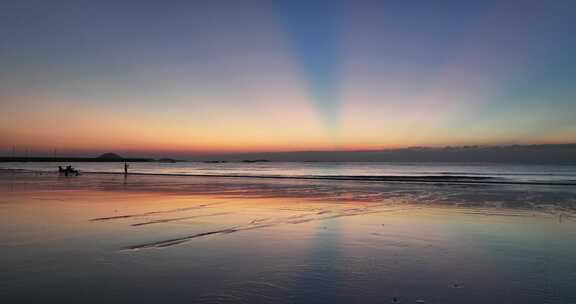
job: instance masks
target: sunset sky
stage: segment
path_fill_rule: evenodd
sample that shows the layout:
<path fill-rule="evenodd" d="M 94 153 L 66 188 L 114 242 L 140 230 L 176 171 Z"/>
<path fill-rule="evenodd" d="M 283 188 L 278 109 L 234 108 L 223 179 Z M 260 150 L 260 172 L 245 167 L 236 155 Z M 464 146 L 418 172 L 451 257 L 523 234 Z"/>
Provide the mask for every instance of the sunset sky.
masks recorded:
<path fill-rule="evenodd" d="M 174 153 L 366 149 L 475 144 L 485 145 L 576 142 L 576 1 L 163 1 L 48 1 L 2 0 L 0 8 L 0 155 L 15 147 L 46 154 L 53 149 L 77 153 L 114 152 L 167 155 Z"/>

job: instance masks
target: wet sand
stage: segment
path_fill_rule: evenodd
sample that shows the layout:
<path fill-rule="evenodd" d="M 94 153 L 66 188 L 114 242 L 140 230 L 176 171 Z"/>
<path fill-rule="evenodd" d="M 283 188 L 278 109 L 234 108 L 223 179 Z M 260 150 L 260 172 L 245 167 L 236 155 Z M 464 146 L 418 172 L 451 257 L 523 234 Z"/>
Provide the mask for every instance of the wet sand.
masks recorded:
<path fill-rule="evenodd" d="M 105 175 L 90 174 L 67 178 L 51 174 L 3 172 L 0 176 L 0 297 L 11 303 L 29 303 L 41 301 L 68 303 L 171 302 L 216 303 L 576 303 L 576 186 L 508 185 L 315 180 L 269 180 L 246 178 Z"/>

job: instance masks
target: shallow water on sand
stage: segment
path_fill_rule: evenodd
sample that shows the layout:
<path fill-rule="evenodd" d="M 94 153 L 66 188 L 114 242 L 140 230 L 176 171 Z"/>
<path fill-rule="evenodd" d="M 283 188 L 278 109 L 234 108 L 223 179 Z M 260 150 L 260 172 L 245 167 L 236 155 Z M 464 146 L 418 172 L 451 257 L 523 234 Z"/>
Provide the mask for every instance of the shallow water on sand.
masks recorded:
<path fill-rule="evenodd" d="M 576 188 L 565 186 L 443 185 L 364 182 L 230 179 L 220 178 L 86 175 L 67 179 L 52 174 L 0 174 L 0 297 L 11 303 L 35 302 L 94 303 L 136 302 L 143 303 L 172 302 L 215 303 L 418 303 L 576 303 Z"/>

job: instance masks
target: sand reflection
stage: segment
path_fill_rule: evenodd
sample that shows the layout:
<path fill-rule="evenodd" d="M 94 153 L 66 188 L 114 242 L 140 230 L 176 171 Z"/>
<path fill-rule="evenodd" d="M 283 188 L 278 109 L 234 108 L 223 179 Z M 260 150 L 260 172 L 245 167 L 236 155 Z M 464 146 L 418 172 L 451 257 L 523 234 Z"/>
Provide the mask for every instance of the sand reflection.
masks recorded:
<path fill-rule="evenodd" d="M 154 289 L 172 290 L 166 298 L 199 302 L 261 302 L 290 303 L 316 298 L 323 302 L 345 303 L 368 301 L 381 296 L 386 301 L 406 301 L 486 303 L 514 292 L 514 302 L 536 303 L 557 295 L 570 299 L 576 286 L 573 272 L 576 249 L 576 222 L 570 200 L 560 200 L 557 194 L 548 200 L 545 191 L 526 193 L 524 189 L 489 189 L 491 201 L 485 194 L 472 199 L 477 188 L 340 183 L 267 182 L 244 180 L 148 177 L 119 179 L 115 177 L 85 176 L 81 179 L 62 181 L 50 176 L 0 179 L 3 195 L 0 203 L 1 255 L 3 261 L 0 292 L 14 295 L 14 289 L 35 298 L 32 288 L 42 295 L 65 299 L 73 289 L 98 277 L 114 282 L 115 291 L 102 291 L 95 297 L 104 302 L 121 293 L 143 303 L 152 302 Z M 532 199 L 521 205 L 514 204 L 513 194 Z M 132 284 L 125 278 L 135 278 L 145 286 Z M 53 281 L 56 269 L 61 277 Z"/>

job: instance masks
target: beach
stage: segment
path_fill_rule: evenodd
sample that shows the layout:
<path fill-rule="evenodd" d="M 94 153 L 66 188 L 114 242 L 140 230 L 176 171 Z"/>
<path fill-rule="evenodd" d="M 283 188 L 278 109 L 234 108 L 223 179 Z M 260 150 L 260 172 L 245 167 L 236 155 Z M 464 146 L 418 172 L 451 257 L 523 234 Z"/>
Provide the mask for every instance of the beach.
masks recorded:
<path fill-rule="evenodd" d="M 0 303 L 126 303 L 369 304 L 373 303 L 458 304 L 576 304 L 576 69 L 576 1 L 259 1 L 39 1 L 1 0 L 0 5 L 0 273 Z"/>
<path fill-rule="evenodd" d="M 576 303 L 576 187 L 568 185 L 518 183 L 504 184 L 447 182 L 389 181 L 158 175 L 133 175 L 86 173 L 76 177 L 64 177 L 54 173 L 5 170 L 0 173 L 0 260 L 0 297 L 11 303 L 30 303 L 40 301 L 67 303 L 170 302 L 217 303 Z"/>

